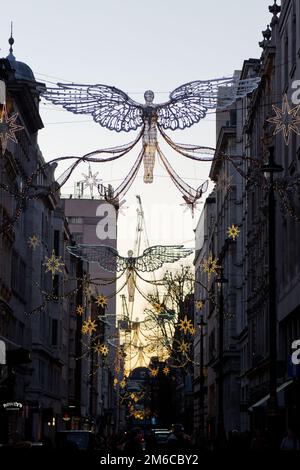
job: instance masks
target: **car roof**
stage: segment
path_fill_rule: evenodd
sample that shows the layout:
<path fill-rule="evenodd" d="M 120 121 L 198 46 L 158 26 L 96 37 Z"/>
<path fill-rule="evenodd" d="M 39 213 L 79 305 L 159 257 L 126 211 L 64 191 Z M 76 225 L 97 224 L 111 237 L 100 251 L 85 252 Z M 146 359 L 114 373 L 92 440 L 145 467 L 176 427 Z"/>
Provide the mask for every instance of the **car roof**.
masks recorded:
<path fill-rule="evenodd" d="M 57 433 L 89 433 L 94 434 L 94 432 L 89 430 L 59 430 L 61 431 L 57 431 Z"/>

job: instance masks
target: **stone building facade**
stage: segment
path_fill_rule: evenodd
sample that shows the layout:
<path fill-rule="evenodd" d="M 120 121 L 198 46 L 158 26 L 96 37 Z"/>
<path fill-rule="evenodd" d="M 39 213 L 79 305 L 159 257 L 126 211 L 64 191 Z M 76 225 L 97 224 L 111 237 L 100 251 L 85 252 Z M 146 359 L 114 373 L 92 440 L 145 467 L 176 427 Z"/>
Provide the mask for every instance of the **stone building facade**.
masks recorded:
<path fill-rule="evenodd" d="M 282 166 L 283 170 L 276 178 L 276 241 L 277 369 L 278 422 L 282 435 L 289 424 L 297 428 L 299 421 L 299 368 L 291 365 L 292 342 L 300 337 L 299 310 L 299 237 L 300 233 L 299 186 L 299 136 L 292 132 L 287 146 L 282 132 L 274 133 L 275 126 L 267 120 L 274 115 L 273 104 L 281 109 L 286 95 L 291 108 L 299 104 L 299 83 L 297 79 L 300 57 L 300 5 L 298 1 L 284 0 L 281 7 L 275 2 L 269 9 L 273 15 L 270 25 L 263 33 L 262 56 L 258 59 L 249 59 L 244 62 L 240 77 L 244 79 L 258 74 L 262 79 L 257 90 L 245 98 L 237 101 L 227 113 L 217 114 L 217 155 L 222 152 L 243 156 L 233 164 L 215 159 L 212 165 L 210 175 L 215 184 L 214 222 L 207 233 L 211 216 L 205 206 L 196 231 L 196 280 L 204 276 L 198 268 L 201 264 L 201 258 L 206 258 L 211 251 L 224 269 L 224 274 L 228 281 L 224 286 L 224 414 L 226 431 L 236 428 L 243 431 L 258 428 L 265 429 L 268 423 L 267 408 L 270 376 L 269 335 L 269 308 L 268 301 L 269 279 L 269 263 L 268 252 L 270 236 L 268 225 L 268 185 L 259 166 L 267 163 L 269 154 L 273 152 L 276 163 Z M 207 377 L 206 422 L 210 422 L 210 402 L 216 403 L 218 384 L 217 369 L 209 362 L 210 346 L 209 336 L 212 329 L 218 327 L 218 309 L 210 317 L 207 305 L 204 310 L 208 338 L 205 343 L 206 364 L 208 368 Z M 226 231 L 233 222 L 241 230 L 235 242 L 227 240 Z M 224 195 L 224 181 L 232 187 Z M 226 388 L 236 398 L 231 401 Z M 195 339 L 196 345 L 199 338 L 199 332 Z M 211 240 L 209 247 L 206 240 Z"/>
<path fill-rule="evenodd" d="M 91 358 L 83 347 L 82 323 L 84 319 L 76 313 L 76 306 L 84 304 L 86 296 L 81 279 L 90 274 L 89 266 L 68 253 L 66 246 L 76 243 L 76 231 L 72 232 L 73 225 L 66 218 L 65 205 L 56 186 L 54 176 L 55 166 L 46 166 L 37 142 L 38 132 L 43 126 L 39 111 L 40 91 L 44 85 L 37 82 L 29 66 L 16 60 L 12 52 L 13 39 L 10 38 L 10 56 L 0 60 L 0 79 L 6 84 L 6 104 L 9 113 L 18 113 L 17 123 L 24 128 L 16 134 L 17 142 L 8 141 L 7 149 L 1 157 L 0 192 L 0 339 L 6 350 L 6 364 L 0 365 L 0 441 L 5 441 L 10 433 L 16 431 L 29 440 L 36 441 L 47 437 L 53 440 L 56 429 L 106 426 L 96 418 L 103 415 L 108 423 L 113 423 L 116 405 L 113 393 L 110 367 L 102 367 L 95 384 L 91 379 Z M 42 197 L 19 198 L 16 193 L 25 187 L 27 179 L 42 166 L 33 180 L 35 196 L 44 193 Z M 63 263 L 60 270 L 52 277 L 51 272 L 46 272 L 45 262 L 53 253 Z M 108 335 L 116 336 L 115 304 L 113 299 L 110 304 L 112 320 Z M 2 406 L 15 401 L 21 405 L 18 411 Z M 31 247 L 28 242 L 33 235 L 38 239 L 37 247 Z M 96 393 L 98 397 L 98 407 L 90 406 Z M 86 314 L 90 317 L 92 308 L 89 303 Z M 114 292 L 115 286 L 111 286 L 110 293 Z M 89 200 L 88 208 L 94 202 Z M 51 191 L 44 190 L 50 187 Z"/>

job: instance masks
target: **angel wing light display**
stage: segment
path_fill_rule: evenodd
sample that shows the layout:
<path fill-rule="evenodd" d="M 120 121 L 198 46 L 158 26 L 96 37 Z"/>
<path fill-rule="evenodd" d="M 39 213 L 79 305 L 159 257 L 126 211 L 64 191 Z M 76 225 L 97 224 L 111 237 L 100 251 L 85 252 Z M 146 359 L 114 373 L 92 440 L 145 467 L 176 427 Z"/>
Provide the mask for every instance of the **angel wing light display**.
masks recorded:
<path fill-rule="evenodd" d="M 166 263 L 173 263 L 192 254 L 193 250 L 185 247 L 182 245 L 173 245 L 165 246 L 159 245 L 150 247 L 144 250 L 143 255 L 134 258 L 132 250 L 128 252 L 128 257 L 120 256 L 117 250 L 112 247 L 104 245 L 89 245 L 79 244 L 75 246 L 68 246 L 67 249 L 71 254 L 91 263 L 96 263 L 108 272 L 133 271 L 152 272 L 160 268 Z"/>
<path fill-rule="evenodd" d="M 159 104 L 154 103 L 154 92 L 149 90 L 144 93 L 145 103 L 141 104 L 133 100 L 124 92 L 114 87 L 100 84 L 92 85 L 68 84 L 58 83 L 58 88 L 48 88 L 43 94 L 44 98 L 58 105 L 75 114 L 88 114 L 92 116 L 95 122 L 106 128 L 119 132 L 129 132 L 142 127 L 143 156 L 144 170 L 144 183 L 151 183 L 153 179 L 153 174 L 156 152 L 158 148 L 157 131 L 165 138 L 164 130 L 184 129 L 190 127 L 204 118 L 209 110 L 216 109 L 225 109 L 238 99 L 242 98 L 256 89 L 260 81 L 258 77 L 241 80 L 235 77 L 231 77 L 202 81 L 198 80 L 190 82 L 179 87 L 170 93 L 169 101 Z M 205 154 L 205 148 L 201 148 Z"/>

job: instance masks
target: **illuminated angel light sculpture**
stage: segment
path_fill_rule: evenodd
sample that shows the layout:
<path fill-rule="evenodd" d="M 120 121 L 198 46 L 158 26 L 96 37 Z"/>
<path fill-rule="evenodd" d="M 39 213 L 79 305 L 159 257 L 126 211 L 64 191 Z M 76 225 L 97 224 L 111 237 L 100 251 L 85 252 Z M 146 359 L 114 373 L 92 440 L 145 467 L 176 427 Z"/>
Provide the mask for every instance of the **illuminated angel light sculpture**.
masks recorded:
<path fill-rule="evenodd" d="M 70 84 L 58 83 L 58 88 L 49 88 L 42 93 L 44 98 L 76 114 L 88 114 L 92 116 L 95 122 L 106 128 L 119 132 L 128 132 L 142 127 L 142 133 L 144 172 L 144 183 L 153 183 L 153 172 L 156 154 L 158 149 L 157 130 L 159 130 L 164 139 L 169 143 L 163 130 L 185 129 L 205 118 L 208 110 L 217 109 L 225 109 L 238 99 L 244 97 L 257 88 L 260 78 L 257 77 L 241 80 L 235 76 L 205 81 L 192 81 L 177 88 L 171 92 L 169 101 L 159 104 L 154 103 L 154 92 L 149 90 L 144 93 L 145 103 L 143 104 L 134 101 L 124 92 L 114 87 L 100 84 L 92 85 Z"/>
<path fill-rule="evenodd" d="M 112 247 L 104 245 L 91 245 L 79 244 L 75 246 L 68 246 L 67 249 L 71 254 L 90 263 L 96 263 L 108 272 L 126 272 L 127 278 L 130 277 L 134 282 L 134 276 L 129 276 L 130 273 L 134 273 L 138 271 L 145 272 L 152 272 L 160 268 L 166 263 L 173 263 L 192 254 L 193 250 L 182 245 L 169 245 L 165 246 L 159 245 L 150 247 L 144 250 L 143 255 L 134 258 L 132 250 L 128 252 L 128 257 L 120 256 L 117 250 Z"/>

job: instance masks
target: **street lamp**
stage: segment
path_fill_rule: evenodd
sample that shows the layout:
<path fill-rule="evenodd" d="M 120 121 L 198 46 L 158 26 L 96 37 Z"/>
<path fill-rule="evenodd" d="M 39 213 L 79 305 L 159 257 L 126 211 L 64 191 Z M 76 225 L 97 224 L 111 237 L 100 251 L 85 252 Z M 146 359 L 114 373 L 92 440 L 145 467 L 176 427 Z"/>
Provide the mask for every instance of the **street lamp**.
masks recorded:
<path fill-rule="evenodd" d="M 224 268 L 222 266 L 220 269 L 220 276 L 215 281 L 218 287 L 219 293 L 219 325 L 218 346 L 219 344 L 218 353 L 219 364 L 218 371 L 219 371 L 218 378 L 218 417 L 217 426 L 218 444 L 220 448 L 224 448 L 226 437 L 224 422 L 224 410 L 223 389 L 224 371 L 223 367 L 224 345 L 224 302 L 223 285 L 229 281 L 223 275 Z"/>
<path fill-rule="evenodd" d="M 263 165 L 261 169 L 268 183 L 268 239 L 269 243 L 268 252 L 268 272 L 269 290 L 268 295 L 269 319 L 269 369 L 270 373 L 269 378 L 269 391 L 270 397 L 268 403 L 269 418 L 275 416 L 278 407 L 277 396 L 277 314 L 276 291 L 276 208 L 276 204 L 274 188 L 274 174 L 279 173 L 283 171 L 283 167 L 275 163 L 274 156 L 274 147 L 269 147 L 269 154 L 268 163 Z M 275 431 L 274 426 L 270 427 Z"/>
<path fill-rule="evenodd" d="M 199 396 L 200 400 L 199 406 L 200 410 L 200 439 L 203 440 L 204 438 L 204 328 L 207 324 L 204 320 L 203 315 L 201 315 L 200 318 L 198 325 L 200 328 L 200 384 L 199 382 L 200 388 L 200 392 Z"/>

